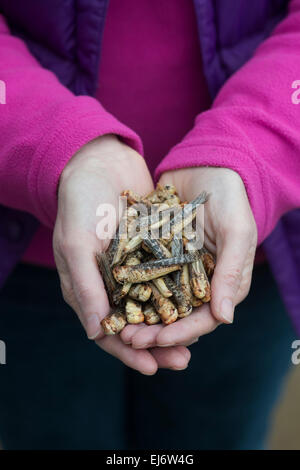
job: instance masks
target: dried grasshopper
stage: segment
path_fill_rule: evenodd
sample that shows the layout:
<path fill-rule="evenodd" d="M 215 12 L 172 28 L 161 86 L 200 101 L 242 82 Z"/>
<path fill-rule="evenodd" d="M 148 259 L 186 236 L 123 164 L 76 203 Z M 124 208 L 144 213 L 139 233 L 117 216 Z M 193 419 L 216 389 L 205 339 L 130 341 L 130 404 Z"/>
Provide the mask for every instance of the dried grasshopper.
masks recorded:
<path fill-rule="evenodd" d="M 152 292 L 151 287 L 148 283 L 143 283 L 145 284 L 134 284 L 130 289 L 128 294 L 130 298 L 142 302 L 146 302 L 148 301 L 150 297 Z"/>
<path fill-rule="evenodd" d="M 187 227 L 193 228 L 198 206 L 205 203 L 209 195 L 204 191 L 190 203 L 181 202 L 174 186 L 170 185 L 162 186 L 158 184 L 156 189 L 149 195 L 142 197 L 129 190 L 122 193 L 127 199 L 128 205 L 121 219 L 116 236 L 112 241 L 106 254 L 97 254 L 97 261 L 105 284 L 112 309 L 109 315 L 102 322 L 104 332 L 110 335 L 120 333 L 127 323 L 136 324 L 144 322 L 148 325 L 154 325 L 161 321 L 167 325 L 190 314 L 193 308 L 209 301 L 211 297 L 209 279 L 213 273 L 216 259 L 204 248 L 191 251 L 196 233 L 189 234 Z"/>
<path fill-rule="evenodd" d="M 126 302 L 125 309 L 126 315 L 126 319 L 129 324 L 138 324 L 143 322 L 144 321 L 144 317 L 141 304 L 129 298 Z"/>
<path fill-rule="evenodd" d="M 150 261 L 146 263 L 142 263 L 136 266 L 130 266 L 126 265 L 122 266 L 115 266 L 113 269 L 113 275 L 117 282 L 122 283 L 126 282 L 137 283 L 149 281 L 156 278 L 163 276 L 179 269 L 181 269 L 181 265 L 188 263 L 192 263 L 195 259 L 197 255 L 189 253 L 177 257 L 167 258 L 160 260 Z"/>
<path fill-rule="evenodd" d="M 203 302 L 209 302 L 211 297 L 210 285 L 201 259 L 199 259 L 194 262 L 190 264 L 189 268 L 190 272 L 190 283 L 194 296 L 199 299 Z"/>
<path fill-rule="evenodd" d="M 153 305 L 152 305 L 149 303 L 148 302 L 145 306 L 143 311 L 144 315 L 144 320 L 147 325 L 151 325 L 156 324 L 160 322 L 160 317 Z"/>
<path fill-rule="evenodd" d="M 178 311 L 172 301 L 162 295 L 156 287 L 152 283 L 152 293 L 151 300 L 163 323 L 167 325 L 172 323 L 176 321 L 178 317 Z"/>
<path fill-rule="evenodd" d="M 120 333 L 127 323 L 126 318 L 125 311 L 120 308 L 115 308 L 117 309 L 111 311 L 110 314 L 101 321 L 101 324 L 105 334 L 108 335 L 114 335 Z"/>
<path fill-rule="evenodd" d="M 205 270 L 208 277 L 212 277 L 215 267 L 215 260 L 212 254 L 207 251 L 206 248 L 203 247 L 200 251 L 203 264 Z"/>

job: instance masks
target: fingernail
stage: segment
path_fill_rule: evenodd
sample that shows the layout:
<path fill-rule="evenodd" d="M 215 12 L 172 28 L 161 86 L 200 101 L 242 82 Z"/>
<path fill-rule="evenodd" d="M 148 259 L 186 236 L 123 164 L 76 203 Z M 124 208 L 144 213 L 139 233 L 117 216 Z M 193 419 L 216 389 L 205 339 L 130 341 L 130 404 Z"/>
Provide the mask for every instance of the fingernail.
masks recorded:
<path fill-rule="evenodd" d="M 224 298 L 221 305 L 221 317 L 228 323 L 232 323 L 233 321 L 234 308 L 233 305 L 232 301 L 228 298 Z"/>
<path fill-rule="evenodd" d="M 88 317 L 87 322 L 86 329 L 88 338 L 92 340 L 93 339 L 94 339 L 99 335 L 101 331 L 100 320 L 97 314 L 92 314 L 92 315 Z"/>
<path fill-rule="evenodd" d="M 157 344 L 158 347 L 170 347 L 176 345 L 173 343 L 169 344 Z"/>

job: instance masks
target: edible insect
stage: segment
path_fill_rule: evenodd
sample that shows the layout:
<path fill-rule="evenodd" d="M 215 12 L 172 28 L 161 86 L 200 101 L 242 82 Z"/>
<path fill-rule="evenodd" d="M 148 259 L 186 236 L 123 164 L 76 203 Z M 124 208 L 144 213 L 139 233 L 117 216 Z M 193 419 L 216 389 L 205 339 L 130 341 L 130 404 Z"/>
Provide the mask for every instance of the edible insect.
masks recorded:
<path fill-rule="evenodd" d="M 96 255 L 96 259 L 101 273 L 110 303 L 111 304 L 113 304 L 113 293 L 115 290 L 117 286 L 110 267 L 109 258 L 106 253 L 97 253 Z"/>
<path fill-rule="evenodd" d="M 209 195 L 204 191 L 190 203 L 181 201 L 174 186 L 170 185 L 159 186 L 151 193 L 143 197 L 130 190 L 123 191 L 122 196 L 127 198 L 128 205 L 121 218 L 119 228 L 106 253 L 97 254 L 96 258 L 106 289 L 111 308 L 109 315 L 101 323 L 105 334 L 112 335 L 120 333 L 127 324 L 138 324 L 143 322 L 147 325 L 153 325 L 162 322 L 165 326 L 191 314 L 194 308 L 198 308 L 211 299 L 210 280 L 215 268 L 216 258 L 204 247 L 199 250 L 194 243 L 197 238 L 196 226 L 197 222 L 196 216 L 197 208 L 208 200 Z"/>
<path fill-rule="evenodd" d="M 125 307 L 126 317 L 127 322 L 130 324 L 138 324 L 143 322 L 144 321 L 144 317 L 141 304 L 131 299 L 127 299 Z"/>
<path fill-rule="evenodd" d="M 101 321 L 101 324 L 105 334 L 108 335 L 114 335 L 120 333 L 127 323 L 126 318 L 125 311 L 120 308 L 115 308 L 117 309 L 111 311 L 110 314 Z"/>
<path fill-rule="evenodd" d="M 131 288 L 132 284 L 132 283 L 127 282 L 129 283 L 125 283 L 122 285 L 117 287 L 113 290 L 112 295 L 113 302 L 115 305 L 119 305 L 119 304 L 124 297 L 128 294 Z M 140 260 L 142 259 L 142 254 L 138 251 L 134 254 L 128 255 L 126 259 L 126 261 L 127 265 L 131 265 L 132 266 L 140 264 Z M 151 294 L 151 292 L 150 291 L 149 298 Z"/>
<path fill-rule="evenodd" d="M 192 310 L 191 295 L 187 295 L 187 293 L 176 284 L 172 279 L 167 277 L 166 280 L 166 284 L 172 293 L 178 310 L 178 317 L 181 318 L 185 317 L 191 314 Z M 183 269 L 186 268 L 188 269 L 187 266 L 184 266 Z"/>
<path fill-rule="evenodd" d="M 210 253 L 204 248 L 203 247 L 200 251 L 201 253 L 201 257 L 203 264 L 204 267 L 208 277 L 212 277 L 215 267 L 215 261 L 213 255 Z"/>
<path fill-rule="evenodd" d="M 178 311 L 172 301 L 162 295 L 156 287 L 152 283 L 152 293 L 151 300 L 163 323 L 167 325 L 172 323 L 176 321 L 178 317 Z"/>
<path fill-rule="evenodd" d="M 172 296 L 173 294 L 173 292 L 167 287 L 166 280 L 169 278 L 165 277 L 159 277 L 161 278 L 153 279 L 153 283 L 157 288 L 163 296 L 167 298 Z"/>
<path fill-rule="evenodd" d="M 126 265 L 122 266 L 115 266 L 113 269 L 113 274 L 116 281 L 120 283 L 129 282 L 134 283 L 145 282 L 163 276 L 179 269 L 181 269 L 181 265 L 188 263 L 192 263 L 197 255 L 188 253 L 177 257 L 163 259 L 161 260 L 150 261 L 146 263 L 142 263 L 136 266 L 130 266 Z"/>
<path fill-rule="evenodd" d="M 148 301 L 151 295 L 152 291 L 150 285 L 146 283 L 142 283 L 144 284 L 135 284 L 130 288 L 129 293 L 129 297 L 136 300 L 141 302 L 145 302 Z"/>

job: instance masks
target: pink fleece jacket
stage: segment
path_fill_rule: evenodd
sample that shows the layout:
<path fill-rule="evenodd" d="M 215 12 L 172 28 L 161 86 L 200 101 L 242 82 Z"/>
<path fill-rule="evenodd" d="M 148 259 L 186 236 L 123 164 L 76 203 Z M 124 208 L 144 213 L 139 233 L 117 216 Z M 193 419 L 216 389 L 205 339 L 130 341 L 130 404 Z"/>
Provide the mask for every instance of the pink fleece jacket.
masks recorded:
<path fill-rule="evenodd" d="M 112 44 L 121 44 L 119 34 L 128 39 L 126 50 L 121 48 L 120 56 L 127 50 L 127 55 L 121 63 L 124 68 L 123 93 L 127 90 L 133 97 L 136 90 L 140 109 L 135 116 L 131 109 L 133 102 L 128 103 L 114 112 L 120 120 L 104 109 L 96 98 L 76 97 L 59 83 L 52 73 L 42 68 L 30 54 L 22 41 L 10 35 L 4 19 L 0 17 L 0 79 L 7 84 L 7 104 L 0 106 L 0 203 L 33 213 L 50 231 L 44 233 L 44 240 L 48 239 L 55 220 L 57 205 L 56 190 L 60 174 L 68 160 L 82 145 L 99 135 L 116 133 L 137 150 L 142 152 L 141 140 L 131 128 L 136 128 L 151 150 L 149 157 L 156 164 L 163 156 L 162 152 L 168 152 L 159 165 L 156 173 L 157 177 L 164 171 L 182 167 L 203 165 L 222 166 L 236 170 L 244 181 L 257 225 L 260 243 L 270 232 L 281 214 L 300 205 L 300 158 L 299 107 L 292 102 L 292 83 L 300 77 L 300 0 L 291 0 L 288 15 L 256 52 L 252 59 L 225 84 L 209 111 L 200 112 L 207 108 L 208 100 L 203 74 L 199 73 L 200 57 L 194 18 L 190 1 L 179 0 L 164 2 L 164 6 L 150 9 L 148 1 L 135 1 L 135 8 L 126 9 L 132 12 L 131 24 L 127 14 L 128 31 L 115 27 L 121 17 L 121 7 L 127 0 L 112 0 L 105 34 L 109 37 L 109 25 L 116 21 Z M 107 57 L 106 68 L 110 64 L 111 70 L 105 69 L 105 61 L 101 63 L 103 80 L 97 94 L 113 111 L 114 101 L 109 94 L 110 80 L 116 80 L 119 63 L 110 53 L 108 41 L 103 46 L 103 59 Z M 138 89 L 133 85 L 144 81 L 144 69 L 146 62 L 153 71 L 148 87 L 154 106 L 148 96 L 144 107 L 142 87 Z M 146 32 L 138 37 L 128 32 L 137 30 L 136 14 L 147 19 Z M 156 148 L 153 142 L 158 137 L 150 126 L 158 123 L 163 143 L 162 148 Z M 146 42 L 139 46 L 150 53 L 137 56 L 128 47 L 131 41 L 135 51 L 141 39 Z M 133 80 L 132 65 L 141 72 L 133 83 L 126 82 L 126 77 Z M 184 138 L 188 125 L 198 112 L 194 127 Z M 180 61 L 176 61 L 170 43 L 175 43 Z M 170 28 L 174 21 L 178 28 L 166 35 L 166 23 Z M 39 252 L 36 241 L 31 245 L 32 255 Z M 117 91 L 119 83 L 115 81 L 111 91 Z M 41 263 L 48 264 L 42 257 L 37 256 Z M 146 121 L 149 107 L 151 119 Z M 181 116 L 176 122 L 175 113 Z M 175 114 L 164 113 L 166 109 Z M 147 13 L 140 10 L 148 7 Z M 166 22 L 170 14 L 172 21 Z M 190 104 L 184 105 L 186 99 Z"/>

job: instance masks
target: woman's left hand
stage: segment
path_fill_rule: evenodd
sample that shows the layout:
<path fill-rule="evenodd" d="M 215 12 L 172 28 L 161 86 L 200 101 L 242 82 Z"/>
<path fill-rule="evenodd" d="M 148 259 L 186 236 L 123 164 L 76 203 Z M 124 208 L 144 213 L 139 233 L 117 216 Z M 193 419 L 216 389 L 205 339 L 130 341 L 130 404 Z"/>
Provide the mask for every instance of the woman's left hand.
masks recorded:
<path fill-rule="evenodd" d="M 210 198 L 205 205 L 204 218 L 204 243 L 208 250 L 215 254 L 217 258 L 217 263 L 211 284 L 212 294 L 211 302 L 194 310 L 191 315 L 167 326 L 156 325 L 139 328 L 133 325 L 128 326 L 120 335 L 124 342 L 130 342 L 134 348 L 145 348 L 154 346 L 189 345 L 196 341 L 199 337 L 212 331 L 221 323 L 232 324 L 234 313 L 234 307 L 246 297 L 249 291 L 257 242 L 257 231 L 255 222 L 242 179 L 236 172 L 224 168 L 201 167 L 177 170 L 165 173 L 160 180 L 161 184 L 172 183 L 177 189 L 181 200 L 192 201 L 203 189 L 210 193 Z"/>

